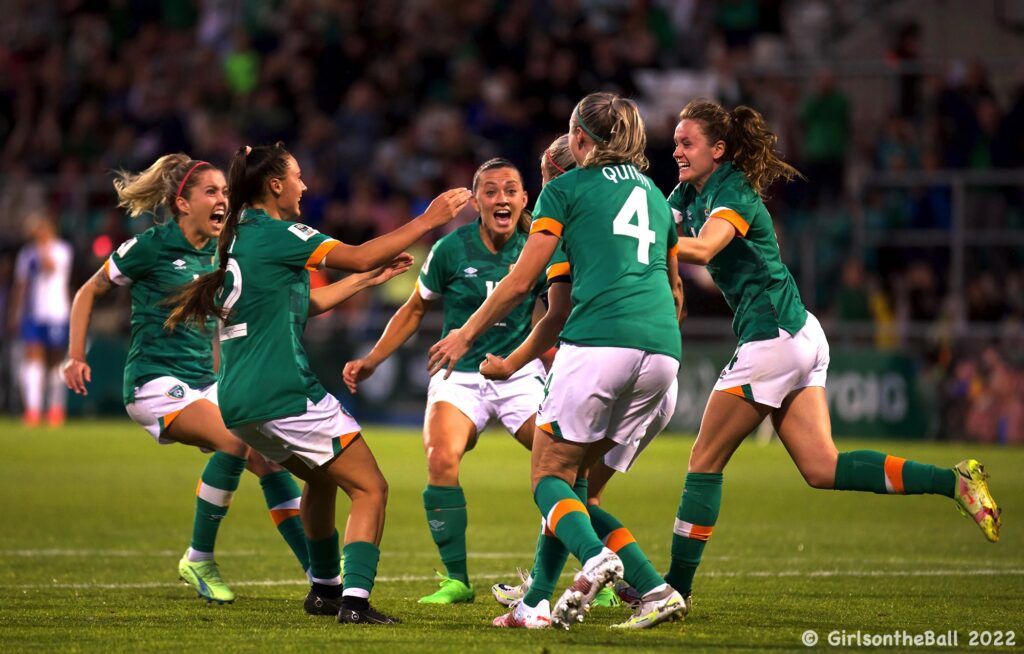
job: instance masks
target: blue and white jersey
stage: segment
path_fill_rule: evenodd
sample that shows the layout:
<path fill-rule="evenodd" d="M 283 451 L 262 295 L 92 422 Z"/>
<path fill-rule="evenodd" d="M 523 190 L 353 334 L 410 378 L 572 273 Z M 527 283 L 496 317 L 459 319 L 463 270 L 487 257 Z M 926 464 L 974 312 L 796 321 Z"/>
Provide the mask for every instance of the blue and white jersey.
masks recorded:
<path fill-rule="evenodd" d="M 15 266 L 15 278 L 25 285 L 24 304 L 22 308 L 22 319 L 37 323 L 62 323 L 68 320 L 70 309 L 69 284 L 73 258 L 73 249 L 67 242 L 55 239 L 43 245 L 33 242 L 26 245 L 19 251 Z"/>

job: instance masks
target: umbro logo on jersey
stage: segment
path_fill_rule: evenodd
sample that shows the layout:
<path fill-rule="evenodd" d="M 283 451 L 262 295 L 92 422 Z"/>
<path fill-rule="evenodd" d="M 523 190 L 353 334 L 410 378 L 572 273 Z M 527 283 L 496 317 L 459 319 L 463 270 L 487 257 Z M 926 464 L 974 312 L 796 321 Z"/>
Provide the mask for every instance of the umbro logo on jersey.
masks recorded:
<path fill-rule="evenodd" d="M 187 262 L 181 259 L 178 259 L 172 262 L 172 263 L 175 268 L 179 270 L 183 270 L 185 267 Z"/>
<path fill-rule="evenodd" d="M 477 276 L 478 271 L 479 270 L 473 267 L 469 267 L 463 270 L 467 278 L 473 278 Z"/>
<path fill-rule="evenodd" d="M 177 400 L 183 399 L 185 395 L 185 391 L 183 387 L 179 384 L 171 388 L 166 394 L 167 396 Z"/>

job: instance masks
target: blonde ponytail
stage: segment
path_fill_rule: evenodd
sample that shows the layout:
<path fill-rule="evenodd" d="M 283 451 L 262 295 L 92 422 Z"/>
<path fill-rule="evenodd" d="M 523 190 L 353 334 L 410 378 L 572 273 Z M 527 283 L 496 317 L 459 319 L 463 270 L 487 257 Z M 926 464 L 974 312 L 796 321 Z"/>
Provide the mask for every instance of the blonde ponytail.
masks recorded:
<path fill-rule="evenodd" d="M 646 143 L 645 125 L 635 101 L 602 91 L 588 95 L 575 108 L 572 120 L 574 125 L 580 127 L 594 142 L 594 147 L 587 155 L 580 167 L 612 165 L 628 163 L 644 172 L 650 165 L 645 155 Z"/>

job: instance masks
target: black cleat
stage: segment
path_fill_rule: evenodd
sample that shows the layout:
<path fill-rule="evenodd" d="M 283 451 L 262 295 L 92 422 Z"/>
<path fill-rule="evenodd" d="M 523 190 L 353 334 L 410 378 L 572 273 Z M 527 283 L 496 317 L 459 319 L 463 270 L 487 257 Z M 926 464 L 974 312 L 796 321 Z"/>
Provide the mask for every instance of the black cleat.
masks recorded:
<path fill-rule="evenodd" d="M 311 615 L 326 616 L 337 616 L 341 608 L 342 597 L 331 598 L 322 596 L 311 588 L 304 601 L 303 606 L 306 613 Z"/>
<path fill-rule="evenodd" d="M 377 624 L 384 625 L 401 623 L 400 619 L 388 616 L 379 612 L 370 606 L 364 609 L 355 609 L 342 605 L 338 613 L 337 621 L 342 624 Z"/>

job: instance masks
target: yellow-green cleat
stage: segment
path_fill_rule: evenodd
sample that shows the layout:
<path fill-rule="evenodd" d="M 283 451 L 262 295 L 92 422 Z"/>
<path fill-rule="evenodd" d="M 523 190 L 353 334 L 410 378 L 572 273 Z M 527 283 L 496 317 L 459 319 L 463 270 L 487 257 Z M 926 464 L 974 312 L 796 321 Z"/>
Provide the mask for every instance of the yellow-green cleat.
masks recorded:
<path fill-rule="evenodd" d="M 592 607 L 596 607 L 613 608 L 617 607 L 621 604 L 621 600 L 613 588 L 606 586 L 598 592 L 591 604 Z"/>
<path fill-rule="evenodd" d="M 635 607 L 633 615 L 625 622 L 610 627 L 619 629 L 643 629 L 650 628 L 663 622 L 681 620 L 687 615 L 689 608 L 688 603 L 682 595 L 667 585 L 661 591 L 652 591 L 642 597 Z"/>
<path fill-rule="evenodd" d="M 180 578 L 194 589 L 200 597 L 210 602 L 215 602 L 219 604 L 232 603 L 235 598 L 235 593 L 229 588 L 221 577 L 217 563 L 213 560 L 193 562 L 188 560 L 187 554 L 180 559 L 178 569 Z"/>
<path fill-rule="evenodd" d="M 957 476 L 955 498 L 958 508 L 962 514 L 973 519 L 978 525 L 987 539 L 994 543 L 1000 541 L 1001 511 L 992 496 L 987 484 L 988 474 L 977 460 L 967 459 L 953 466 Z"/>
<path fill-rule="evenodd" d="M 439 583 L 440 589 L 433 593 L 419 599 L 417 603 L 428 604 L 447 604 L 466 603 L 473 602 L 475 598 L 475 592 L 471 585 L 468 585 L 456 579 L 450 578 L 437 573 L 441 579 Z"/>

